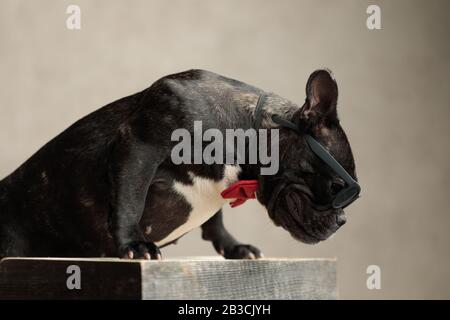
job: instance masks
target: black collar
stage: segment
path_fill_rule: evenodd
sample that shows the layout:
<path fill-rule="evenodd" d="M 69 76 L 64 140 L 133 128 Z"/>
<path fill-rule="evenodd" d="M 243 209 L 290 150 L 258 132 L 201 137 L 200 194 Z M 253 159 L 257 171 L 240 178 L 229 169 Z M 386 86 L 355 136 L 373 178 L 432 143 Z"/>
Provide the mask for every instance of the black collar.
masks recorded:
<path fill-rule="evenodd" d="M 265 101 L 266 101 L 267 95 L 263 93 L 259 95 L 255 110 L 254 115 L 254 128 L 257 130 L 261 128 L 262 117 L 262 113 Z"/>
<path fill-rule="evenodd" d="M 267 94 L 263 93 L 259 95 L 254 114 L 254 128 L 257 130 L 261 128 L 262 118 L 262 112 L 264 107 L 264 103 L 265 103 L 267 99 Z M 300 130 L 297 125 L 277 115 L 272 115 L 271 118 L 274 123 L 276 123 L 281 126 L 284 127 L 290 128 L 300 134 Z"/>

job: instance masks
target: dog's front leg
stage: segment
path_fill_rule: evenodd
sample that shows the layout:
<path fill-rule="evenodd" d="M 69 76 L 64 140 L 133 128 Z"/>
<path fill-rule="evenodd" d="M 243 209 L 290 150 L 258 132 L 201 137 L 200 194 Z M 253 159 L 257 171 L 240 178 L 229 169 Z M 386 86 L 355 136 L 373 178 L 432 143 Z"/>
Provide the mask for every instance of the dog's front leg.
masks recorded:
<path fill-rule="evenodd" d="M 129 135 L 121 137 L 114 147 L 109 160 L 109 179 L 111 186 L 111 206 L 110 223 L 111 229 L 118 251 L 118 256 L 122 258 L 137 259 L 141 258 L 150 259 L 161 259 L 161 254 L 159 248 L 153 243 L 147 241 L 139 225 L 140 220 L 145 206 L 145 202 L 149 186 L 161 161 L 161 154 L 153 147 L 136 139 Z"/>
<path fill-rule="evenodd" d="M 216 251 L 227 259 L 254 259 L 261 258 L 262 254 L 259 249 L 251 245 L 243 244 L 237 241 L 225 228 L 223 223 L 222 210 L 219 210 L 217 213 L 202 225 L 202 239 L 211 241 Z"/>

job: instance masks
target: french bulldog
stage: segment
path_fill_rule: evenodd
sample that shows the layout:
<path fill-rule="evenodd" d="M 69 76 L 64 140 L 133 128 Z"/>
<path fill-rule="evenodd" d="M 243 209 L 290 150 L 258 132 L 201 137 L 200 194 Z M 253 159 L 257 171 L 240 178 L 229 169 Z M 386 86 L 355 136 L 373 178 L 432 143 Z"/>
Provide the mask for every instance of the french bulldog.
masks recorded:
<path fill-rule="evenodd" d="M 318 70 L 311 74 L 306 85 L 306 99 L 302 107 L 273 93 L 266 92 L 253 86 L 205 70 L 190 70 L 161 78 L 145 90 L 108 104 L 78 121 L 45 145 L 15 171 L 0 182 L 0 257 L 13 256 L 28 256 L 89 257 L 116 256 L 127 259 L 161 259 L 160 248 L 172 243 L 194 228 L 201 226 L 203 239 L 211 241 L 217 252 L 228 259 L 252 259 L 261 257 L 260 250 L 250 245 L 240 243 L 224 228 L 221 208 L 232 200 L 220 196 L 222 192 L 235 182 L 242 180 L 258 180 L 256 198 L 267 210 L 275 225 L 283 227 L 296 239 L 309 244 L 325 240 L 346 222 L 343 209 L 325 206 L 345 185 L 308 147 L 301 135 L 274 122 L 272 116 L 277 115 L 289 120 L 322 144 L 355 180 L 355 166 L 351 148 L 337 116 L 338 88 L 332 73 L 327 70 Z M 182 127 L 192 132 L 193 121 L 201 121 L 204 128 L 229 129 L 248 129 L 254 127 L 256 106 L 261 93 L 266 96 L 261 117 L 261 128 L 270 130 L 279 129 L 279 169 L 274 175 L 260 175 L 261 164 L 174 164 L 171 160 L 171 151 L 175 143 L 171 138 L 173 131 Z"/>

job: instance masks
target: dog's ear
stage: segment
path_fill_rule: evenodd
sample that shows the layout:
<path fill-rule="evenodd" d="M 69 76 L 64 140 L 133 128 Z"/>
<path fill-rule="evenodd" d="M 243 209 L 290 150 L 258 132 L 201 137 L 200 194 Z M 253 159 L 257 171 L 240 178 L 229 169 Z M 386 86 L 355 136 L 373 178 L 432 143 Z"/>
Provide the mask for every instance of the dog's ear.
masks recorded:
<path fill-rule="evenodd" d="M 337 84 L 330 70 L 316 70 L 309 77 L 306 87 L 306 100 L 301 109 L 294 114 L 293 119 L 294 122 L 300 125 L 306 125 L 310 126 L 322 122 L 334 122 L 338 121 L 336 108 L 338 96 L 338 89 Z"/>

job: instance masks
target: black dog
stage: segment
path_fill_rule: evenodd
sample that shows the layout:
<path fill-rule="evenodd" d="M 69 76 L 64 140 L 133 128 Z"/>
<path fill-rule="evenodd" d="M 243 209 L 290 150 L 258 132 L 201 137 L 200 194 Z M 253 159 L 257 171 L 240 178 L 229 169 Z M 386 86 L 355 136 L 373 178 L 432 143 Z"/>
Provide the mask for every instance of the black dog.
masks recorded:
<path fill-rule="evenodd" d="M 112 103 L 81 119 L 48 143 L 13 173 L 0 182 L 0 257 L 11 256 L 117 256 L 127 258 L 160 259 L 159 248 L 174 241 L 190 230 L 201 225 L 204 239 L 212 241 L 216 250 L 226 258 L 259 258 L 261 253 L 254 246 L 240 244 L 223 227 L 221 207 L 228 202 L 219 195 L 230 184 L 240 179 L 259 179 L 257 198 L 267 209 L 273 221 L 287 230 L 297 239 L 309 244 L 328 239 L 345 221 L 342 209 L 318 210 L 321 205 L 329 203 L 333 196 L 343 188 L 343 183 L 311 151 L 299 135 L 286 128 L 279 128 L 280 167 L 277 174 L 270 176 L 260 175 L 260 165 L 187 164 L 175 165 L 170 157 L 172 148 L 171 133 L 178 128 L 192 129 L 194 120 L 202 121 L 204 129 L 211 128 L 253 128 L 255 106 L 262 93 L 267 96 L 261 123 L 263 128 L 277 128 L 270 116 L 275 114 L 289 119 L 323 144 L 346 170 L 355 178 L 355 168 L 352 153 L 345 134 L 339 123 L 336 110 L 337 86 L 330 72 L 321 70 L 312 73 L 307 84 L 307 100 L 301 108 L 285 99 L 238 81 L 202 70 L 192 70 L 164 77 L 145 90 Z"/>

